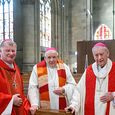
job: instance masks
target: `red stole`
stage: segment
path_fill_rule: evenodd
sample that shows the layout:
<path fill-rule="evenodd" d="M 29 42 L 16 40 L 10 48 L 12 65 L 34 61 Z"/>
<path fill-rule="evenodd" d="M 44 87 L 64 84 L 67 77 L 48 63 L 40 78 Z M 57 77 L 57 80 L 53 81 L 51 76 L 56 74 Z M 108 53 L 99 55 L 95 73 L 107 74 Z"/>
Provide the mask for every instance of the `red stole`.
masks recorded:
<path fill-rule="evenodd" d="M 43 61 L 37 64 L 38 79 L 39 85 L 40 98 L 40 100 L 41 106 L 40 104 L 41 108 L 43 107 L 44 108 L 46 107 L 43 105 L 47 105 L 47 109 L 50 109 L 50 101 L 49 94 L 48 85 L 48 81 L 47 70 L 46 63 L 47 62 Z M 61 87 L 65 85 L 66 81 L 66 75 L 65 70 L 63 64 L 61 60 L 60 59 L 57 63 L 58 67 L 58 71 L 57 69 L 59 80 L 59 87 Z M 59 99 L 59 109 L 64 109 L 66 106 L 66 101 L 64 96 L 60 96 Z"/>
<path fill-rule="evenodd" d="M 95 76 L 93 71 L 92 69 L 92 65 L 91 65 L 87 68 L 86 73 L 86 91 L 85 104 L 84 108 L 85 112 L 84 110 L 84 115 L 95 115 L 95 107 L 94 103 L 95 95 L 95 90 L 96 80 L 96 76 Z M 115 73 L 115 63 L 113 63 L 112 66 L 112 68 L 109 74 L 108 83 L 108 92 L 112 92 L 115 91 L 115 75 L 114 77 Z M 106 114 L 104 115 L 109 115 L 110 106 L 110 102 L 107 103 Z"/>

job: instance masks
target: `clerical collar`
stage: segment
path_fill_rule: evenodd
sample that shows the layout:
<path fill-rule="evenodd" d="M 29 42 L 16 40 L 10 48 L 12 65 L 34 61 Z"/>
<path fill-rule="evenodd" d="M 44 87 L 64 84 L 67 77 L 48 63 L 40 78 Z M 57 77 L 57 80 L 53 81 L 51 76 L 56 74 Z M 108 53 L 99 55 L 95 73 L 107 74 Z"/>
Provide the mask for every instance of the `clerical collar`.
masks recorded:
<path fill-rule="evenodd" d="M 47 64 L 47 67 L 53 69 L 57 68 L 57 66 L 52 67 Z"/>
<path fill-rule="evenodd" d="M 4 63 L 8 65 L 10 68 L 14 68 L 14 65 L 12 64 L 10 64 L 4 61 Z"/>
<path fill-rule="evenodd" d="M 98 65 L 97 68 L 98 72 L 103 69 L 104 70 L 106 70 L 107 66 L 107 63 L 105 66 L 101 67 Z"/>

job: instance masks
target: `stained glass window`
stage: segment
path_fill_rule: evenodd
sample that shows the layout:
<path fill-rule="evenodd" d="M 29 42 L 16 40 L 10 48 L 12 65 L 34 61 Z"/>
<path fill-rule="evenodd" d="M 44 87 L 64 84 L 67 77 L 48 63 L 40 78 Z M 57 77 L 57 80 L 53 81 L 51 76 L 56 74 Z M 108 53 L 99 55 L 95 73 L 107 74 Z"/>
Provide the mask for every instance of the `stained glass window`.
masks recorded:
<path fill-rule="evenodd" d="M 94 36 L 94 40 L 108 40 L 112 39 L 112 33 L 110 29 L 107 25 L 103 24 L 101 24 L 97 29 Z"/>
<path fill-rule="evenodd" d="M 40 0 L 40 46 L 46 47 L 50 47 L 51 45 L 51 11 L 50 0 Z"/>
<path fill-rule="evenodd" d="M 13 0 L 0 0 L 0 40 L 7 39 L 13 39 Z"/>

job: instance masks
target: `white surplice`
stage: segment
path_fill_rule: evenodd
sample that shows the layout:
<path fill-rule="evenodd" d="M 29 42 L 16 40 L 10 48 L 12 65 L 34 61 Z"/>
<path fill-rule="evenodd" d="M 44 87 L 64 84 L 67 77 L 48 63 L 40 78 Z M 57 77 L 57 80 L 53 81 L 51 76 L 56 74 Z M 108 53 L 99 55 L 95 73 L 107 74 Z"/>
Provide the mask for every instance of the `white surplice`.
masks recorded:
<path fill-rule="evenodd" d="M 49 88 L 50 104 L 50 108 L 53 109 L 57 109 L 58 111 L 59 107 L 59 96 L 53 93 L 54 90 L 59 87 L 58 78 L 57 68 L 53 68 L 47 67 L 48 75 L 48 84 Z M 30 78 L 29 83 L 28 93 L 28 97 L 30 101 L 31 105 L 38 105 L 38 106 L 40 105 L 39 94 L 39 89 L 37 88 L 39 84 L 38 83 L 38 76 L 37 71 L 37 67 L 36 64 L 33 68 Z M 65 89 L 66 100 L 69 101 L 66 103 L 70 104 L 71 99 L 73 92 L 74 89 L 76 85 L 76 83 L 70 71 L 69 67 L 65 64 L 64 65 L 67 78 L 66 84 L 67 83 L 65 86 L 62 87 Z"/>
<path fill-rule="evenodd" d="M 95 97 L 94 103 L 95 105 L 94 104 L 95 110 L 95 115 L 105 115 L 106 107 L 106 102 L 105 104 L 100 101 L 100 97 L 106 93 L 108 92 L 108 74 L 110 71 L 112 67 L 112 63 L 110 59 L 108 59 L 107 63 L 103 68 L 99 68 L 99 70 L 96 63 L 93 63 L 92 65 L 93 71 L 96 77 L 96 82 Z M 76 90 L 79 91 L 81 100 L 80 99 L 80 104 L 79 102 L 79 98 L 77 98 L 77 95 L 79 95 L 75 92 L 74 91 L 72 102 L 73 103 L 69 106 L 73 106 L 76 110 L 76 115 L 84 115 L 84 110 L 85 96 L 86 92 L 85 87 L 86 83 L 85 85 L 86 75 L 86 71 L 85 71 L 82 76 L 78 84 L 77 83 L 77 87 Z M 113 106 L 113 102 L 115 101 L 111 101 L 110 104 L 110 112 L 109 112 L 110 114 L 108 115 L 115 115 L 115 107 Z M 99 93 L 98 90 L 101 90 Z"/>

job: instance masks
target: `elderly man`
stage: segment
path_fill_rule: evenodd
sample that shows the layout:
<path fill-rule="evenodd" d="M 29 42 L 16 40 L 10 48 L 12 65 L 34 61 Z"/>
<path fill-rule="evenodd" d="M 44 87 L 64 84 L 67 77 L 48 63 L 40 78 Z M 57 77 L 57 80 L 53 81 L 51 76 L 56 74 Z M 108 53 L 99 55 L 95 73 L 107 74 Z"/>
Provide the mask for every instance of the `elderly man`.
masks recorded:
<path fill-rule="evenodd" d="M 105 44 L 101 43 L 96 43 L 92 49 L 93 56 L 95 61 L 95 63 L 94 63 L 88 67 L 82 76 L 81 79 L 78 84 L 76 90 L 78 90 L 80 94 L 81 101 L 79 104 L 79 100 L 77 97 L 76 91 L 74 92 L 72 101 L 71 102 L 72 104 L 64 110 L 68 111 L 68 109 L 71 109 L 72 112 L 77 111 L 75 112 L 80 114 L 78 115 L 115 115 L 115 109 L 114 105 L 115 105 L 114 101 L 115 91 L 115 63 L 110 60 L 109 57 L 109 51 Z"/>
<path fill-rule="evenodd" d="M 0 114 L 3 115 L 29 115 L 29 106 L 30 108 L 29 102 L 25 97 L 23 91 L 23 87 L 22 80 L 19 69 L 14 61 L 15 60 L 17 47 L 16 43 L 10 39 L 9 39 L 2 41 L 2 43 L 0 45 L 0 53 L 1 57 L 0 62 Z"/>
<path fill-rule="evenodd" d="M 68 101 L 70 101 L 72 96 L 73 90 L 76 84 L 76 83 L 71 73 L 69 68 L 63 61 L 58 59 L 58 53 L 56 49 L 54 48 L 48 48 L 45 53 L 45 60 L 37 64 L 33 67 L 33 70 L 31 74 L 29 83 L 28 94 L 31 105 L 31 109 L 30 109 L 32 114 L 34 114 L 37 108 L 51 109 L 55 109 L 60 110 L 58 109 L 63 109 L 67 106 L 66 101 L 69 103 Z M 66 97 L 66 100 L 65 99 Z"/>

